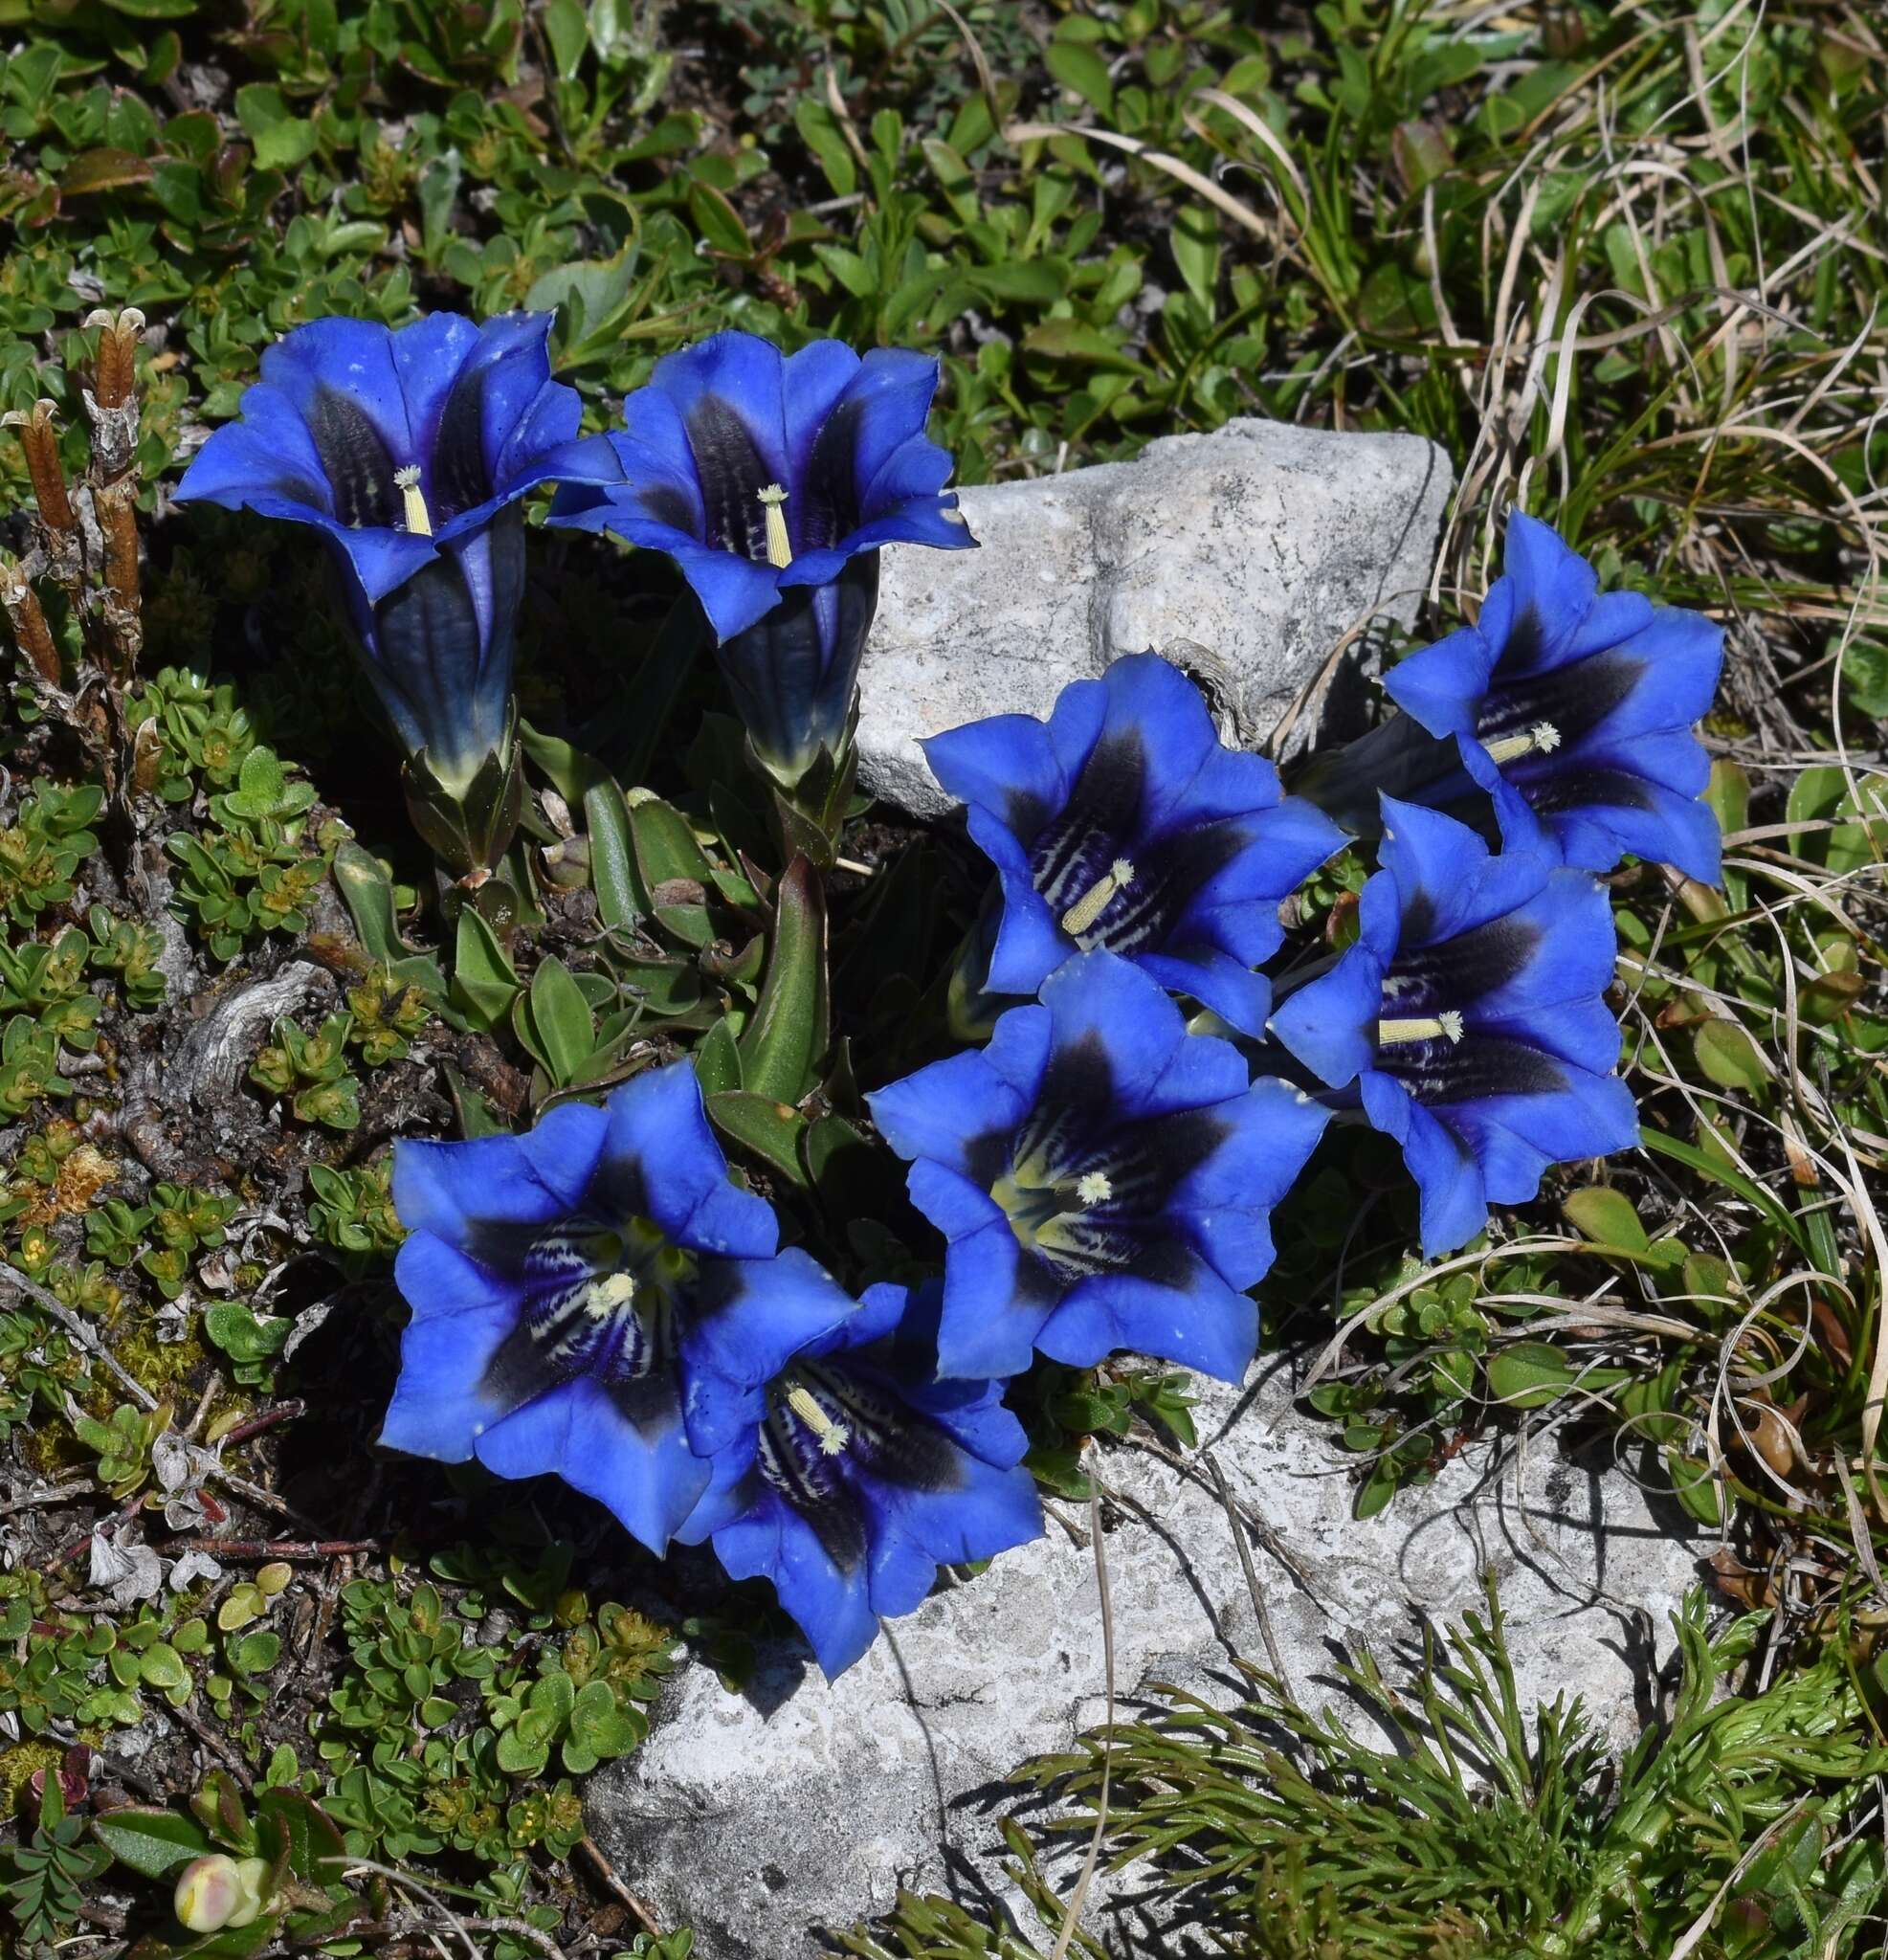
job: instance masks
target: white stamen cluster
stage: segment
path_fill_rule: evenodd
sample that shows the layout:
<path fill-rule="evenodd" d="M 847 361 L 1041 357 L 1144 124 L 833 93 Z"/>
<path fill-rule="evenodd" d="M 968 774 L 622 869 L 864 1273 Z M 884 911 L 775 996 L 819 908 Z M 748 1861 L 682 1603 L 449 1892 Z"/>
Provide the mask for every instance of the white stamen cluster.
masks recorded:
<path fill-rule="evenodd" d="M 822 1454 L 835 1457 L 842 1453 L 851 1439 L 848 1425 L 833 1420 L 807 1387 L 796 1383 L 789 1389 L 787 1399 L 794 1413 L 817 1437 Z"/>
<path fill-rule="evenodd" d="M 406 528 L 413 535 L 432 536 L 433 531 L 421 484 L 421 472 L 418 464 L 410 464 L 395 471 L 393 483 L 403 492 Z"/>
<path fill-rule="evenodd" d="M 1387 1018 L 1378 1020 L 1377 1031 L 1379 1044 L 1386 1046 L 1445 1038 L 1454 1045 L 1464 1038 L 1464 1018 L 1459 1011 L 1446 1010 L 1433 1017 Z"/>
<path fill-rule="evenodd" d="M 792 563 L 792 553 L 784 512 L 788 493 L 784 487 L 777 483 L 766 485 L 756 494 L 764 508 L 767 561 L 776 568 L 785 568 Z"/>
<path fill-rule="evenodd" d="M 1487 744 L 1487 751 L 1491 759 L 1499 766 L 1534 752 L 1550 753 L 1560 746 L 1562 738 L 1559 730 L 1553 724 L 1542 721 L 1525 731 Z"/>
<path fill-rule="evenodd" d="M 586 1290 L 584 1309 L 589 1316 L 599 1321 L 607 1319 L 633 1302 L 637 1288 L 635 1279 L 626 1272 L 616 1271 L 603 1276 L 592 1281 Z"/>

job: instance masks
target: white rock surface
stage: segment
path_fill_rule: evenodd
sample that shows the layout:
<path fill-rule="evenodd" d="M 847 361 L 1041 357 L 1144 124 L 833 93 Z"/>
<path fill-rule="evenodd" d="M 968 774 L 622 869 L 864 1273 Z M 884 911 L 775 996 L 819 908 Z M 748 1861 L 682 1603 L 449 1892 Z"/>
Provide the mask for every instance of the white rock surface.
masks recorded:
<path fill-rule="evenodd" d="M 1054 1523 L 1046 1539 L 1004 1556 L 975 1580 L 936 1593 L 830 1688 L 800 1649 L 768 1651 L 745 1697 L 727 1692 L 708 1667 L 692 1665 L 671 1684 L 643 1748 L 588 1786 L 590 1829 L 629 1883 L 669 1923 L 693 1926 L 701 1960 L 793 1960 L 828 1950 L 816 1934 L 889 1909 L 900 1883 L 974 1902 L 988 1887 L 1001 1894 L 1000 1783 L 1022 1759 L 1067 1748 L 1079 1730 L 1104 1720 L 1104 1673 L 1093 1556 Z M 1351 1518 L 1353 1461 L 1292 1408 L 1289 1386 L 1276 1371 L 1246 1395 L 1207 1384 L 1196 1419 L 1236 1499 L 1261 1520 L 1297 1574 L 1260 1545 L 1253 1554 L 1284 1665 L 1299 1697 L 1313 1706 L 1338 1698 L 1329 1672 L 1341 1643 L 1365 1637 L 1388 1669 L 1419 1637 L 1419 1613 L 1446 1619 L 1478 1604 L 1482 1569 L 1498 1572 L 1523 1703 L 1577 1691 L 1620 1745 L 1635 1734 L 1642 1624 L 1669 1650 L 1669 1617 L 1694 1575 L 1700 1548 L 1655 1521 L 1624 1473 L 1588 1476 L 1537 1443 L 1517 1467 L 1457 1459 L 1437 1482 L 1365 1524 Z M 1229 1659 L 1266 1654 L 1227 1514 L 1197 1463 L 1188 1473 L 1131 1444 L 1103 1458 L 1102 1480 L 1119 1500 L 1106 1540 L 1121 1697 L 1162 1680 L 1231 1700 Z M 1144 1951 L 1114 1925 L 1120 1951 Z"/>
<path fill-rule="evenodd" d="M 1017 711 L 1045 716 L 1064 683 L 1101 672 L 1114 658 L 1156 647 L 1209 682 L 1233 739 L 1250 747 L 1265 741 L 1303 689 L 1313 690 L 1281 752 L 1294 753 L 1358 687 L 1371 619 L 1409 627 L 1427 581 L 1453 478 L 1445 453 L 1419 435 L 1321 433 L 1255 419 L 1235 419 L 1215 433 L 1156 439 L 1135 461 L 964 490 L 961 506 L 982 548 L 953 553 L 895 546 L 882 553 L 880 599 L 861 679 L 860 777 L 873 792 L 917 814 L 939 814 L 950 806 L 923 762 L 918 739 L 989 714 Z M 1354 634 L 1331 676 L 1323 675 L 1328 656 Z"/>

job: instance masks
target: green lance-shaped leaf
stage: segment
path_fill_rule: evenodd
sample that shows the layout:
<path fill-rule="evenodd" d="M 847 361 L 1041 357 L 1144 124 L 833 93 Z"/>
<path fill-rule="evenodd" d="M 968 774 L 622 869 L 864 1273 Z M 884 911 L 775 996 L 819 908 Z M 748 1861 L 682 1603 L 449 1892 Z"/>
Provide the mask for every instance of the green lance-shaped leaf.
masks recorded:
<path fill-rule="evenodd" d="M 644 887 L 654 894 L 655 887 L 682 880 L 709 887 L 714 881 L 714 871 L 688 823 L 678 811 L 659 798 L 649 797 L 635 803 L 631 813 L 634 850 Z"/>
<path fill-rule="evenodd" d="M 409 955 L 410 949 L 401 939 L 390 880 L 377 858 L 350 838 L 337 847 L 330 873 L 346 905 L 362 944 L 376 961 L 390 966 Z"/>
<path fill-rule="evenodd" d="M 739 1044 L 743 1085 L 748 1090 L 782 1103 L 795 1104 L 816 1084 L 818 1065 L 828 1047 L 828 984 L 824 890 L 810 861 L 802 855 L 790 861 L 776 886 L 774 924 L 766 977 L 757 1010 Z"/>
<path fill-rule="evenodd" d="M 162 1878 L 182 1863 L 210 1852 L 213 1847 L 208 1835 L 194 1819 L 171 1811 L 125 1807 L 93 1817 L 93 1833 L 119 1860 L 147 1877 Z"/>
<path fill-rule="evenodd" d="M 808 1127 L 806 1119 L 795 1110 L 772 1099 L 744 1089 L 714 1093 L 707 1097 L 708 1113 L 715 1125 L 734 1143 L 757 1155 L 792 1183 L 805 1187 L 808 1179 L 803 1158 L 803 1144 Z"/>
<path fill-rule="evenodd" d="M 514 1032 L 545 1071 L 554 1087 L 565 1087 L 576 1080 L 596 1045 L 596 1028 L 591 1011 L 573 976 L 557 958 L 546 958 L 540 963 L 527 992 L 519 997 L 513 1008 Z"/>
<path fill-rule="evenodd" d="M 522 988 L 510 959 L 488 922 L 471 904 L 461 908 L 457 923 L 452 991 L 453 1001 L 475 1031 L 488 1032 L 505 1017 Z"/>
<path fill-rule="evenodd" d="M 585 793 L 583 805 L 590 847 L 590 873 L 601 920 L 608 928 L 624 930 L 633 927 L 649 907 L 638 888 L 636 862 L 628 809 L 621 791 L 612 779 L 593 783 Z"/>

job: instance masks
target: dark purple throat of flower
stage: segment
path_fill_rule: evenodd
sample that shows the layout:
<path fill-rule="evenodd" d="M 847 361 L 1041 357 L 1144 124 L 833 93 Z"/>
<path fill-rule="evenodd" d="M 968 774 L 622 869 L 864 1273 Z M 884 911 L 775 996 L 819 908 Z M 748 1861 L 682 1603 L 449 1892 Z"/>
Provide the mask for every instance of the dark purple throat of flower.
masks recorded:
<path fill-rule="evenodd" d="M 757 1463 L 764 1481 L 809 1523 L 828 1557 L 842 1570 L 856 1570 L 869 1553 L 867 1523 L 856 1482 L 861 1479 L 919 1495 L 938 1495 L 965 1488 L 964 1458 L 933 1424 L 874 1385 L 857 1370 L 803 1357 L 768 1386 L 766 1413 L 759 1435 Z"/>
<path fill-rule="evenodd" d="M 1586 735 L 1606 721 L 1638 688 L 1646 670 L 1646 662 L 1617 652 L 1600 653 L 1544 671 L 1534 670 L 1543 634 L 1538 615 L 1531 608 L 1521 613 L 1476 715 L 1475 735 L 1510 780 L 1533 796 L 1537 788 L 1547 791 L 1566 768 L 1552 761 L 1557 751 L 1575 748 Z"/>
<path fill-rule="evenodd" d="M 625 1417 L 640 1427 L 658 1426 L 673 1416 L 678 1324 L 704 1307 L 715 1275 L 645 1218 L 633 1217 L 613 1229 L 582 1223 L 520 1238 L 511 1234 L 489 1233 L 474 1256 L 521 1282 L 524 1298 L 519 1323 L 491 1358 L 481 1387 L 490 1401 L 511 1409 L 585 1376 L 606 1389 Z"/>
<path fill-rule="evenodd" d="M 843 402 L 823 423 L 802 465 L 786 484 L 778 480 L 740 413 L 725 400 L 706 394 L 691 408 L 684 425 L 701 493 L 705 545 L 784 570 L 798 553 L 833 548 L 860 523 L 860 499 L 853 461 L 864 403 Z M 641 494 L 642 506 L 651 518 L 688 533 L 696 527 L 685 499 L 669 486 L 654 486 Z"/>
<path fill-rule="evenodd" d="M 1015 1132 L 988 1134 L 970 1147 L 970 1169 L 1003 1210 L 1040 1281 L 1054 1281 L 1056 1292 L 1090 1275 L 1123 1274 L 1160 1281 L 1179 1254 L 1164 1217 L 1175 1189 L 1224 1143 L 1229 1127 L 1209 1109 L 1186 1110 L 1125 1123 L 1120 1118 L 1114 1069 L 1102 1041 L 1091 1035 L 1053 1056 L 1033 1108 Z"/>
<path fill-rule="evenodd" d="M 1084 951 L 1101 949 L 1123 955 L 1163 947 L 1194 895 L 1247 846 L 1252 833 L 1235 821 L 1219 821 L 1152 835 L 1138 835 L 1147 772 L 1147 758 L 1138 730 L 1099 741 L 1084 766 L 1068 803 L 1053 814 L 1035 798 L 1018 791 L 1010 798 L 1009 827 L 1028 850 L 1032 882 L 1065 933 Z"/>
<path fill-rule="evenodd" d="M 495 493 L 483 448 L 483 400 L 489 368 L 481 368 L 456 381 L 446 399 L 428 456 L 396 456 L 368 413 L 345 394 L 324 384 L 316 390 L 309 416 L 310 432 L 329 482 L 336 518 L 346 526 L 390 528 L 427 537 L 457 516 L 488 501 Z M 303 490 L 308 501 L 320 503 L 320 492 Z"/>
<path fill-rule="evenodd" d="M 1501 918 L 1435 945 L 1405 945 L 1385 974 L 1375 1067 L 1398 1080 L 1418 1102 L 1428 1105 L 1465 1103 L 1494 1096 L 1553 1093 L 1567 1087 L 1566 1075 L 1555 1059 L 1538 1047 L 1506 1035 L 1482 1032 L 1473 1024 L 1477 1001 L 1518 976 L 1535 957 L 1541 935 L 1527 921 Z M 1419 895 L 1404 916 L 1404 935 L 1419 939 L 1429 903 Z"/>
<path fill-rule="evenodd" d="M 1579 745 L 1631 697 L 1646 675 L 1645 661 L 1609 651 L 1539 674 L 1522 674 L 1511 681 L 1500 679 L 1506 657 L 1497 669 L 1496 683 L 1477 710 L 1476 735 L 1505 777 L 1544 816 L 1598 805 L 1651 812 L 1656 807 L 1643 778 L 1633 771 L 1582 758 Z M 1522 626 L 1535 620 L 1532 611 L 1522 614 Z"/>

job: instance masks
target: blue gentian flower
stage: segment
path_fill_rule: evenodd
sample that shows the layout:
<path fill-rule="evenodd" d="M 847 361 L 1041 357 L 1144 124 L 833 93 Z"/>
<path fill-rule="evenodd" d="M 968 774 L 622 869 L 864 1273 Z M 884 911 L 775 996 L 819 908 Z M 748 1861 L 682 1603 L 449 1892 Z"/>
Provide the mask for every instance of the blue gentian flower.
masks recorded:
<path fill-rule="evenodd" d="M 1385 688 L 1401 708 L 1435 737 L 1460 737 L 1468 773 L 1486 791 L 1498 775 L 1524 797 L 1554 838 L 1566 864 L 1594 871 L 1610 870 L 1629 853 L 1650 861 L 1672 863 L 1694 880 L 1718 881 L 1721 840 L 1713 812 L 1699 798 L 1708 780 L 1710 763 L 1692 727 L 1710 708 L 1722 660 L 1722 632 L 1700 613 L 1659 606 L 1634 591 L 1599 592 L 1596 572 L 1547 525 L 1518 511 L 1507 522 L 1504 576 L 1490 589 L 1476 622 L 1406 658 L 1386 677 Z"/>
<path fill-rule="evenodd" d="M 959 549 L 974 543 L 945 488 L 952 458 L 922 433 L 940 372 L 936 360 L 907 350 L 873 349 L 862 358 L 839 342 L 815 342 L 788 358 L 765 340 L 730 330 L 663 359 L 623 405 L 624 430 L 587 441 L 554 505 L 551 523 L 611 531 L 633 544 L 669 553 L 699 598 L 718 641 L 721 662 L 756 755 L 784 786 L 795 786 L 825 751 L 837 759 L 846 746 L 860 659 L 877 599 L 877 547 L 899 541 Z"/>
<path fill-rule="evenodd" d="M 934 1380 L 934 1353 L 922 1337 L 925 1303 L 913 1307 L 904 1288 L 884 1283 L 869 1289 L 856 1314 L 803 1349 L 767 1389 L 765 1414 L 717 1454 L 712 1485 L 678 1536 L 688 1543 L 710 1538 L 723 1567 L 735 1579 L 765 1575 L 805 1633 L 829 1679 L 852 1665 L 873 1642 L 880 1620 L 912 1612 L 930 1592 L 940 1567 L 988 1558 L 1040 1535 L 1043 1518 L 1032 1477 L 1020 1465 L 1028 1444 L 1020 1422 L 1002 1405 L 1000 1383 Z"/>
<path fill-rule="evenodd" d="M 1274 1011 L 1270 1031 L 1298 1059 L 1333 1089 L 1353 1084 L 1368 1122 L 1397 1141 L 1419 1189 L 1421 1247 L 1431 1258 L 1459 1246 L 1484 1228 L 1489 1203 L 1531 1199 L 1546 1166 L 1632 1147 L 1638 1138 L 1633 1096 L 1613 1073 L 1620 1050 L 1619 1025 L 1602 996 L 1613 974 L 1616 940 L 1608 896 L 1588 872 L 1562 867 L 1522 813 L 1499 801 L 1513 846 L 1497 854 L 1471 829 L 1437 812 L 1384 798 L 1381 868 L 1366 883 L 1358 907 L 1359 937 L 1330 969 L 1289 993 Z"/>
<path fill-rule="evenodd" d="M 1098 950 L 1065 961 L 1041 988 L 1040 1004 L 1014 1008 L 998 1018 L 988 1046 L 928 1066 L 866 1099 L 882 1134 L 912 1166 L 907 1184 L 914 1202 L 948 1238 L 938 1348 L 944 1376 L 1011 1376 L 1029 1366 L 1033 1348 L 1070 1365 L 1091 1366 L 1118 1348 L 1238 1380 L 1256 1348 L 1257 1310 L 1247 1293 L 1272 1262 L 1268 1212 L 1287 1192 L 1327 1121 L 1327 1112 L 1301 1093 L 1269 1078 L 1255 1082 L 1232 1043 L 1188 1031 L 1181 1011 L 1147 973 L 1114 954 Z"/>
<path fill-rule="evenodd" d="M 767 1383 L 797 1349 L 846 1320 L 855 1304 L 804 1252 L 778 1252 L 778 1223 L 768 1204 L 731 1182 L 688 1061 L 641 1074 L 612 1093 L 605 1107 L 562 1104 L 525 1134 L 458 1143 L 401 1142 L 395 1147 L 391 1194 L 408 1232 L 394 1276 L 412 1311 L 402 1346 L 402 1370 L 380 1439 L 389 1446 L 451 1462 L 476 1459 L 500 1477 L 553 1473 L 607 1504 L 635 1538 L 659 1552 L 708 1484 L 708 1456 L 759 1417 Z"/>
<path fill-rule="evenodd" d="M 335 560 L 370 679 L 405 749 L 448 786 L 466 785 L 507 737 L 515 619 L 522 592 L 524 551 L 520 497 L 555 473 L 555 453 L 578 433 L 581 398 L 550 378 L 547 313 L 502 316 L 480 324 L 443 313 L 396 330 L 356 319 L 328 318 L 296 328 L 261 355 L 261 381 L 243 393 L 240 419 L 216 431 L 191 461 L 176 496 L 306 524 L 322 533 Z"/>
<path fill-rule="evenodd" d="M 1129 958 L 1167 988 L 1196 998 L 1243 1033 L 1257 1035 L 1270 1012 L 1270 985 L 1252 969 L 1281 943 L 1278 903 L 1344 842 L 1344 833 L 1313 805 L 1282 796 L 1271 763 L 1222 747 L 1199 688 L 1177 667 L 1151 652 L 1116 660 L 1100 679 L 1078 680 L 1062 689 L 1048 724 L 1021 714 L 1000 715 L 953 729 L 922 744 L 939 784 L 968 806 L 968 834 L 997 867 L 1003 900 L 984 988 L 989 993 L 1033 996 L 1049 974 L 1078 950 L 1102 949 Z"/>

